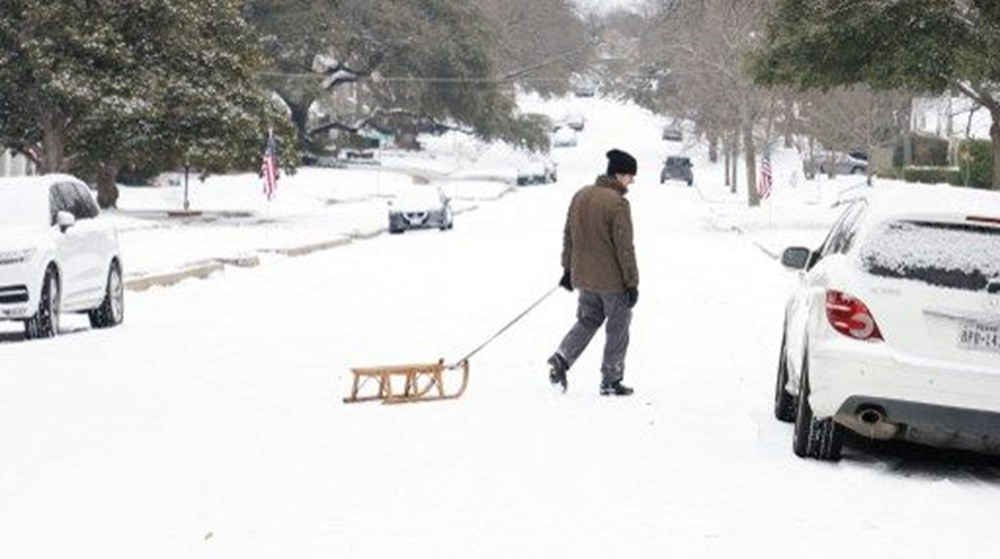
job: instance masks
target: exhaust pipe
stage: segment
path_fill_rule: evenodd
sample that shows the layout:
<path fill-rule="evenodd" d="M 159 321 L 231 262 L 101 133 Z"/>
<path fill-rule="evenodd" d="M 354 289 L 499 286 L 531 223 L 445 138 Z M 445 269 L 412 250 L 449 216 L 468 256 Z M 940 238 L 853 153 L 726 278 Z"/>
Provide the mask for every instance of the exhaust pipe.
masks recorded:
<path fill-rule="evenodd" d="M 875 425 L 882 422 L 883 418 L 881 410 L 874 408 L 862 408 L 857 414 L 860 420 L 867 425 Z"/>

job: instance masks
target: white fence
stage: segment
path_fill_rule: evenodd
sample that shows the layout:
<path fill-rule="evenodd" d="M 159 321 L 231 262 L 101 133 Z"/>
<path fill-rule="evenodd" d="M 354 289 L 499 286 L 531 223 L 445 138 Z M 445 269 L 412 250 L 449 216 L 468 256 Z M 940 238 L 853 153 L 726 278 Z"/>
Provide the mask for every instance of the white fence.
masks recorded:
<path fill-rule="evenodd" d="M 7 150 L 2 150 L 0 153 L 0 177 L 14 176 L 33 175 L 36 171 L 34 166 L 28 159 L 23 156 Z"/>

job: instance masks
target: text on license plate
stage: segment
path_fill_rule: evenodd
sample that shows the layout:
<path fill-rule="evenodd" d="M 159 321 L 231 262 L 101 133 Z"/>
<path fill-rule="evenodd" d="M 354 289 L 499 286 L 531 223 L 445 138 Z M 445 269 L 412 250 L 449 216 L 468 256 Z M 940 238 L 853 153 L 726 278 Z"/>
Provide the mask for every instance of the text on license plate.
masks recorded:
<path fill-rule="evenodd" d="M 984 351 L 1000 352 L 1000 323 L 996 323 L 964 322 L 959 333 L 958 345 L 960 348 Z"/>

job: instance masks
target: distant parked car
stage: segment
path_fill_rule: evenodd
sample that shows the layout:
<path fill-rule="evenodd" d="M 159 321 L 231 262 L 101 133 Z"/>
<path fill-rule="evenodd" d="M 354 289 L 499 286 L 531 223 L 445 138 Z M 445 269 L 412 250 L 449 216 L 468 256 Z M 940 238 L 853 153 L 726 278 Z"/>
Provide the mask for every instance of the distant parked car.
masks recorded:
<path fill-rule="evenodd" d="M 124 286 L 117 234 L 112 224 L 102 218 L 93 195 L 85 184 L 72 175 L 52 175 L 0 179 L 0 319 L 23 321 L 27 338 L 53 337 L 59 333 L 60 315 L 67 312 L 86 312 L 94 328 L 112 327 L 122 323 L 124 315 Z"/>
<path fill-rule="evenodd" d="M 779 420 L 794 422 L 793 450 L 797 456 L 837 461 L 846 429 L 872 439 L 902 439 L 927 445 L 1000 454 L 1000 198 L 1000 194 L 956 187 L 912 186 L 869 192 L 850 202 L 819 248 L 792 247 L 783 251 L 782 264 L 799 273 L 799 286 L 786 301 L 773 410 Z"/>
<path fill-rule="evenodd" d="M 558 175 L 556 162 L 551 159 L 548 155 L 540 154 L 531 154 L 520 158 L 517 162 L 517 173 L 516 184 L 520 186 L 524 186 L 553 183 L 557 181 Z"/>
<path fill-rule="evenodd" d="M 817 172 L 824 174 L 832 174 L 836 175 L 849 174 L 866 174 L 868 167 L 868 161 L 851 154 L 840 152 L 820 152 L 815 155 L 812 160 L 807 162 L 807 167 L 813 171 L 808 174 L 813 175 Z"/>
<path fill-rule="evenodd" d="M 662 184 L 669 180 L 678 180 L 683 181 L 690 187 L 693 183 L 693 166 L 689 158 L 684 156 L 668 156 L 665 161 L 660 176 L 660 183 Z"/>
<path fill-rule="evenodd" d="M 593 97 L 596 95 L 597 88 L 595 83 L 584 80 L 573 86 L 573 92 L 576 97 L 588 98 Z"/>
<path fill-rule="evenodd" d="M 584 130 L 586 121 L 585 117 L 579 113 L 571 113 L 566 120 L 566 125 L 573 130 L 579 132 Z"/>
<path fill-rule="evenodd" d="M 401 190 L 389 204 L 389 232 L 396 234 L 411 229 L 437 228 L 443 231 L 453 228 L 453 213 L 449 199 L 439 187 L 432 185 L 411 185 Z"/>
<path fill-rule="evenodd" d="M 683 135 L 682 131 L 678 128 L 674 126 L 668 126 L 663 129 L 661 138 L 665 141 L 679 142 L 683 141 Z"/>
<path fill-rule="evenodd" d="M 552 146 L 557 148 L 560 147 L 574 147 L 578 145 L 577 132 L 568 126 L 563 126 L 555 129 L 551 136 Z"/>

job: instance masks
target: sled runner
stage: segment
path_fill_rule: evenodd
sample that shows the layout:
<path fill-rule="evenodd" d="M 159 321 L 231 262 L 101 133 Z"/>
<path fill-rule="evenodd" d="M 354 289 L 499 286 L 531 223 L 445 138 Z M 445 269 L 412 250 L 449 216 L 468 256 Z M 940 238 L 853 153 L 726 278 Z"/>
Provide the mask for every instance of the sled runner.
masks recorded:
<path fill-rule="evenodd" d="M 435 363 L 396 365 L 352 368 L 353 380 L 351 394 L 342 401 L 350 403 L 379 400 L 384 404 L 407 403 L 457 398 L 462 395 L 468 385 L 469 363 L 467 359 L 448 367 L 442 359 Z M 460 386 L 452 392 L 448 392 L 445 386 L 445 372 L 461 369 Z M 377 390 L 374 394 L 359 394 L 365 385 L 372 381 L 376 382 Z"/>

